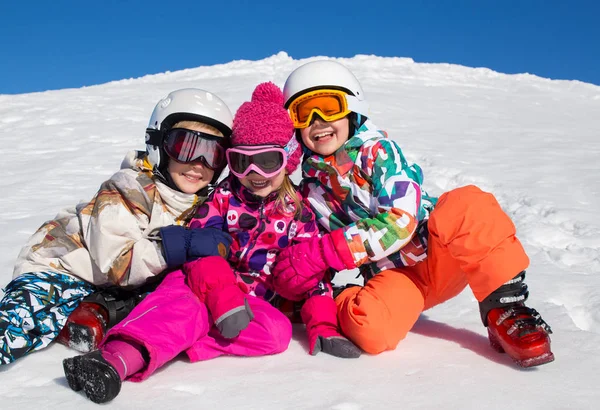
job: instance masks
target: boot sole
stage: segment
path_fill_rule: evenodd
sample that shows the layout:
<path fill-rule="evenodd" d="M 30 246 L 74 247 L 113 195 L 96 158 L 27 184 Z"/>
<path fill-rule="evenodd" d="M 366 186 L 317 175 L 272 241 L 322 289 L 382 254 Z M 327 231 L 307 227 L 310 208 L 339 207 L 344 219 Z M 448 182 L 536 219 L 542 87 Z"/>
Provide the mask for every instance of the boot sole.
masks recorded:
<path fill-rule="evenodd" d="M 68 358 L 63 360 L 63 367 L 64 371 L 69 387 L 73 390 L 77 392 L 82 390 L 82 387 L 79 382 L 76 375 L 77 373 L 75 361 L 76 357 L 74 358 Z"/>
<path fill-rule="evenodd" d="M 117 374 L 112 374 L 105 369 L 101 369 L 94 362 L 89 363 L 81 359 L 81 355 L 76 357 L 63 360 L 63 368 L 70 388 L 78 393 L 81 389 L 92 402 L 100 404 L 110 401 L 116 397 L 120 391 L 121 383 Z"/>
<path fill-rule="evenodd" d="M 553 352 L 548 352 L 541 355 L 521 360 L 515 359 L 511 357 L 514 363 L 523 368 L 527 368 L 531 367 L 545 364 L 554 361 L 555 358 Z M 488 331 L 488 335 L 490 346 L 495 350 L 500 353 L 505 353 L 505 351 L 498 340 L 493 334 Z"/>

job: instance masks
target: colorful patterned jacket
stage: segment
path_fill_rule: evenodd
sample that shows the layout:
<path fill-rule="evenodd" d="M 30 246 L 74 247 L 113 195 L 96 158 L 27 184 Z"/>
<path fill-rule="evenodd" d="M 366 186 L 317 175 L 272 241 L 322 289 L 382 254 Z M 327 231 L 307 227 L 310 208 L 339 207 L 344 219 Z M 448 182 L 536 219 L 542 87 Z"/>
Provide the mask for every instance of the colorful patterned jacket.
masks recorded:
<path fill-rule="evenodd" d="M 128 153 L 121 165 L 121 169 L 102 185 L 92 200 L 61 211 L 54 219 L 43 224 L 29 240 L 20 253 L 12 277 L 28 272 L 52 271 L 72 275 L 98 286 L 115 285 L 126 287 L 137 287 L 164 271 L 167 267 L 163 256 L 158 229 L 168 225 L 184 223 L 187 215 L 189 219 L 197 203 L 207 199 L 193 194 L 186 194 L 172 189 L 154 178 L 150 166 L 143 158 L 144 152 L 134 151 Z"/>
<path fill-rule="evenodd" d="M 378 272 L 395 267 L 414 265 L 426 258 L 427 231 L 425 222 L 438 199 L 428 196 L 421 188 L 423 177 L 420 166 L 408 164 L 397 144 L 382 131 L 377 130 L 370 121 L 366 121 L 348 141 L 336 153 L 324 158 L 309 151 L 303 163 L 303 178 L 301 191 L 310 204 L 321 226 L 331 232 L 339 229 L 333 237 L 336 241 L 336 246 L 347 246 L 362 274 L 367 280 Z"/>
<path fill-rule="evenodd" d="M 200 206 L 189 224 L 190 229 L 208 227 L 218 228 L 230 233 L 233 238 L 230 255 L 228 260 L 236 274 L 243 290 L 248 294 L 270 300 L 274 295 L 271 278 L 271 268 L 279 251 L 284 248 L 308 239 L 320 233 L 315 218 L 309 206 L 305 203 L 299 216 L 294 216 L 293 212 L 286 216 L 277 211 L 275 200 L 278 193 L 272 193 L 265 198 L 255 196 L 234 177 L 229 176 L 220 183 L 210 199 Z M 291 212 L 293 201 L 290 197 L 287 204 Z"/>

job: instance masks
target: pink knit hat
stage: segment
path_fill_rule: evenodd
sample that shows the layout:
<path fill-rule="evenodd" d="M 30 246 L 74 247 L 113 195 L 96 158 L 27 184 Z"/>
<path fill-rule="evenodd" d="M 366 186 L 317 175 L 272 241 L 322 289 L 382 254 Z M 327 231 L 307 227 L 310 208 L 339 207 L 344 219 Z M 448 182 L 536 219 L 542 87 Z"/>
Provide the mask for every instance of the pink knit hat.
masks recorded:
<path fill-rule="evenodd" d="M 240 145 L 278 145 L 284 147 L 288 154 L 286 169 L 289 175 L 296 169 L 300 162 L 302 150 L 296 138 L 293 124 L 287 111 L 284 107 L 284 98 L 281 89 L 271 81 L 259 84 L 255 89 L 250 102 L 246 102 L 241 105 L 234 116 L 232 130 L 231 142 L 233 146 Z"/>

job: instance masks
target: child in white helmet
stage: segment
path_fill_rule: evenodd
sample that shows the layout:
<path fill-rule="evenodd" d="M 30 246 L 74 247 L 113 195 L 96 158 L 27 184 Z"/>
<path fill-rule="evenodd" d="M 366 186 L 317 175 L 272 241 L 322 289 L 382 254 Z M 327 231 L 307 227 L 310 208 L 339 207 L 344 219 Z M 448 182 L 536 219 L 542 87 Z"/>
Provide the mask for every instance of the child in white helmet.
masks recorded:
<path fill-rule="evenodd" d="M 341 263 L 337 268 L 359 268 L 365 285 L 348 287 L 335 299 L 342 332 L 365 351 L 374 354 L 394 349 L 412 327 L 422 312 L 457 295 L 468 285 L 479 302 L 481 316 L 493 347 L 508 354 L 520 366 L 527 367 L 546 363 L 555 359 L 550 349 L 549 327 L 535 310 L 524 305 L 529 293 L 524 279 L 529 260 L 515 233 L 515 227 L 493 196 L 474 186 L 462 187 L 443 194 L 439 199 L 429 197 L 422 188 L 423 175 L 418 165 L 408 165 L 399 146 L 369 120 L 367 102 L 360 83 L 346 67 L 332 60 L 312 62 L 299 67 L 288 78 L 284 88 L 285 102 L 305 151 L 303 166 L 303 190 L 327 235 L 284 250 L 280 253 L 273 273 L 277 291 L 292 300 L 299 300 L 323 275 L 321 265 L 333 266 L 328 255 L 333 247 Z"/>
<path fill-rule="evenodd" d="M 61 341 L 83 350 L 93 349 L 101 339 L 105 330 L 123 318 L 141 298 L 141 292 L 124 292 L 123 287 L 129 289 L 146 287 L 168 268 L 163 252 L 158 229 L 170 225 L 182 225 L 190 218 L 196 206 L 206 200 L 211 184 L 215 182 L 225 166 L 225 150 L 231 133 L 232 115 L 225 103 L 214 94 L 200 89 L 180 89 L 160 100 L 153 111 L 146 133 L 146 152 L 134 151 L 127 154 L 119 171 L 103 183 L 91 201 L 60 212 L 54 219 L 42 225 L 23 248 L 16 263 L 12 280 L 5 288 L 5 293 L 0 303 L 0 364 L 7 364 L 33 351 L 44 348 L 61 334 Z M 230 243 L 229 235 L 216 228 L 191 233 L 186 250 L 189 260 L 200 256 L 220 254 Z M 86 297 L 93 294 L 91 300 L 81 303 Z"/>
<path fill-rule="evenodd" d="M 226 153 L 230 175 L 219 184 L 211 198 L 198 208 L 189 225 L 191 233 L 216 228 L 226 230 L 233 238 L 230 257 L 208 256 L 187 263 L 181 252 L 182 239 L 173 225 L 161 229 L 166 258 L 183 267 L 169 273 L 159 287 L 135 308 L 126 319 L 110 330 L 97 351 L 63 360 L 63 365 L 69 386 L 76 391 L 81 391 L 95 403 L 107 403 L 119 394 L 124 380 L 141 382 L 184 351 L 191 362 L 209 360 L 223 355 L 254 357 L 281 353 L 287 349 L 292 335 L 292 325 L 285 315 L 269 303 L 274 297 L 271 270 L 277 253 L 291 245 L 308 240 L 319 232 L 314 215 L 303 202 L 289 176 L 298 167 L 302 155 L 291 120 L 283 106 L 283 93 L 274 83 L 261 83 L 253 92 L 251 101 L 243 103 L 234 117 L 231 140 L 232 146 Z M 355 358 L 362 352 L 339 333 L 332 288 L 328 281 L 322 281 L 309 291 L 302 313 L 310 343 L 309 348 L 311 355 L 320 351 L 340 357 Z"/>

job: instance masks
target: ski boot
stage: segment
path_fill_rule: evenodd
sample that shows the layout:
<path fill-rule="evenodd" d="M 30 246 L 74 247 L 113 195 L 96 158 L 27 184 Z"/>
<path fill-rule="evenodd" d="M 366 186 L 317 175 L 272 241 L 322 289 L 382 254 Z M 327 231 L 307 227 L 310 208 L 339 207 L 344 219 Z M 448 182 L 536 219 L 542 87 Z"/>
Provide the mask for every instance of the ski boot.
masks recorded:
<path fill-rule="evenodd" d="M 88 302 L 84 300 L 80 304 L 69 316 L 65 325 L 59 334 L 56 340 L 60 343 L 79 352 L 89 352 L 96 349 L 106 332 L 108 323 L 108 313 L 105 308 L 96 303 Z"/>
<path fill-rule="evenodd" d="M 147 293 L 141 294 L 135 291 L 127 291 L 120 289 L 105 289 L 90 295 L 83 300 L 67 319 L 66 325 L 59 334 L 57 342 L 84 353 L 96 350 L 106 331 L 124 319 L 139 302 L 144 298 Z"/>
<path fill-rule="evenodd" d="M 75 391 L 79 391 L 83 390 L 86 396 L 92 401 L 96 403 L 105 403 L 112 400 L 119 394 L 121 387 L 121 380 L 115 368 L 103 358 L 99 350 L 83 355 L 68 358 L 63 360 L 63 367 L 66 379 L 70 388 Z"/>
<path fill-rule="evenodd" d="M 529 294 L 527 286 L 524 282 L 525 271 L 523 271 L 514 278 L 503 285 L 487 297 L 484 301 L 480 302 L 481 319 L 488 330 L 488 335 L 491 347 L 501 353 L 507 353 L 516 364 L 525 368 L 544 364 L 554 360 L 554 355 L 550 349 L 551 340 L 549 336 L 552 332 L 550 326 L 544 321 L 536 310 L 528 307 L 524 303 L 527 299 Z"/>

